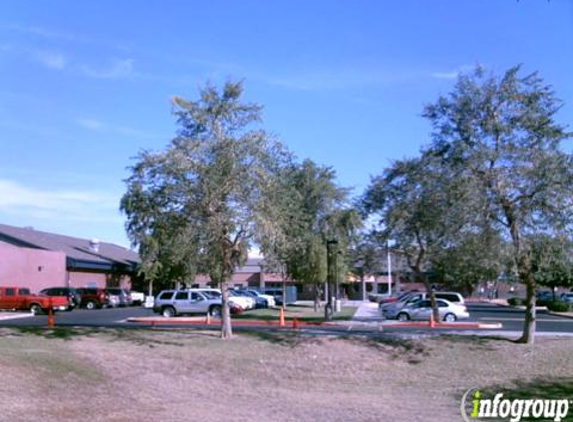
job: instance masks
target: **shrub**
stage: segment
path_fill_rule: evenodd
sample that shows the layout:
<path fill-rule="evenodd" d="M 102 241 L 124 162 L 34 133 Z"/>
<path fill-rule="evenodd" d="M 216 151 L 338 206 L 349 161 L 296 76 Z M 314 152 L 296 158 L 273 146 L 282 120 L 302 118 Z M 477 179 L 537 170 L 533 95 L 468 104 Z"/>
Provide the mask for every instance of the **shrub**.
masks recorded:
<path fill-rule="evenodd" d="M 524 300 L 520 298 L 514 297 L 508 299 L 508 304 L 511 306 L 520 306 L 524 304 Z"/>
<path fill-rule="evenodd" d="M 555 301 L 551 301 L 547 303 L 547 306 L 550 311 L 559 312 L 568 312 L 569 310 L 569 304 L 565 302 Z"/>

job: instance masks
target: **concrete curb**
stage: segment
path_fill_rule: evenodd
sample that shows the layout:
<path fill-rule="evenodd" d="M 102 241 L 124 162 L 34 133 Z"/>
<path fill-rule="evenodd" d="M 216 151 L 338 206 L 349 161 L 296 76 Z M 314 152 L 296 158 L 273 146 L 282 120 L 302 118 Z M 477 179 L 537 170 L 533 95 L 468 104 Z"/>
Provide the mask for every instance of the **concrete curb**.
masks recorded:
<path fill-rule="evenodd" d="M 220 319 L 211 318 L 209 321 L 204 317 L 175 317 L 171 318 L 163 317 L 133 317 L 127 319 L 126 322 L 148 324 L 152 326 L 157 325 L 220 325 Z M 247 326 L 268 327 L 272 326 L 290 328 L 297 328 L 305 326 L 335 326 L 339 324 L 332 322 L 310 322 L 300 321 L 296 319 L 289 319 L 282 325 L 278 321 L 245 320 L 247 319 L 233 320 L 232 318 L 231 323 L 234 326 Z"/>
<path fill-rule="evenodd" d="M 436 323 L 432 328 L 428 322 L 421 321 L 419 322 L 394 322 L 382 324 L 378 324 L 379 328 L 389 327 L 390 328 L 403 327 L 447 329 L 502 329 L 502 323 L 478 323 L 468 322 Z M 285 321 L 284 326 L 277 321 L 243 320 L 232 320 L 232 325 L 237 326 L 270 327 L 298 328 L 308 326 L 358 326 L 363 324 L 350 321 L 332 322 L 306 322 L 293 319 Z M 148 324 L 152 326 L 159 325 L 219 325 L 221 320 L 215 319 L 208 320 L 204 317 L 177 317 L 173 318 L 161 317 L 133 317 L 127 319 L 127 322 Z"/>

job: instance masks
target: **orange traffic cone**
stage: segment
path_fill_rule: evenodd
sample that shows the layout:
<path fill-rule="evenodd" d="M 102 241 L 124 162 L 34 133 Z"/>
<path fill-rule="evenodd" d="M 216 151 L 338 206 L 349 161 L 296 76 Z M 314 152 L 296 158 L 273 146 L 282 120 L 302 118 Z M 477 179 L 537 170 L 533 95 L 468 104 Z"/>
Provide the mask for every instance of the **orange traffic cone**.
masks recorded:
<path fill-rule="evenodd" d="M 55 324 L 54 314 L 52 308 L 50 308 L 48 312 L 47 323 L 47 327 L 49 328 L 53 328 Z"/>
<path fill-rule="evenodd" d="M 281 307 L 279 309 L 279 325 L 281 326 L 285 326 L 285 320 L 284 309 L 285 308 Z"/>

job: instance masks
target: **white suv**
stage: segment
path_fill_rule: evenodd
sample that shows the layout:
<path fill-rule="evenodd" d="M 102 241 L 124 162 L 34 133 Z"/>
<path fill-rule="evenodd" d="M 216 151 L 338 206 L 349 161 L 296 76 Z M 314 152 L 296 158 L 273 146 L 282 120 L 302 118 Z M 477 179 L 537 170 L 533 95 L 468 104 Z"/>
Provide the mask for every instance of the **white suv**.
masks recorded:
<path fill-rule="evenodd" d="M 172 317 L 181 314 L 206 314 L 207 312 L 212 316 L 220 316 L 222 307 L 221 300 L 201 292 L 186 290 L 164 290 L 159 294 L 155 300 L 153 309 L 155 313 L 159 313 L 165 317 Z"/>

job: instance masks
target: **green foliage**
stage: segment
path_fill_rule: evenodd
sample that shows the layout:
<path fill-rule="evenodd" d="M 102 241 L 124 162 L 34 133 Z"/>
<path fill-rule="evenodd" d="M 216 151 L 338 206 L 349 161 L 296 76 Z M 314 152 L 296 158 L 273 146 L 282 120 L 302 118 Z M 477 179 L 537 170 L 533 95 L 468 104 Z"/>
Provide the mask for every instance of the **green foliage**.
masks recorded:
<path fill-rule="evenodd" d="M 282 228 L 280 236 L 262 243 L 262 250 L 269 267 L 284 268 L 289 279 L 318 285 L 326 280 L 327 272 L 327 260 L 326 241 L 335 238 L 339 240 L 340 250 L 346 251 L 347 245 L 352 241 L 356 228 L 361 224 L 357 212 L 346 205 L 348 192 L 335 183 L 335 173 L 331 168 L 321 167 L 308 159 L 299 164 L 293 164 L 282 169 L 280 178 L 281 182 L 277 203 L 280 203 Z M 346 259 L 339 259 L 339 276 L 344 277 Z"/>
<path fill-rule="evenodd" d="M 530 254 L 531 247 L 530 240 L 541 234 L 555 235 L 570 232 L 573 222 L 570 208 L 573 195 L 573 157 L 560 149 L 560 143 L 572 135 L 553 120 L 562 103 L 536 73 L 520 77 L 518 66 L 508 70 L 501 78 L 488 75 L 479 66 L 472 74 L 460 76 L 455 88 L 449 95 L 440 97 L 435 103 L 426 107 L 424 115 L 429 119 L 433 127 L 433 142 L 426 152 L 438 158 L 444 167 L 460 181 L 460 189 L 466 192 L 464 203 L 456 201 L 457 207 L 464 210 L 466 215 L 459 213 L 465 228 L 470 230 L 478 222 L 478 227 L 489 226 L 488 232 L 499 232 L 511 245 L 511 257 L 520 281 L 526 285 L 528 303 L 533 303 L 535 287 L 534 270 Z M 533 341 L 534 315 L 527 313 L 522 341 Z"/>
<path fill-rule="evenodd" d="M 508 299 L 508 304 L 511 306 L 520 306 L 524 305 L 524 299 L 515 297 L 512 297 Z"/>
<path fill-rule="evenodd" d="M 531 251 L 530 253 L 532 270 L 537 284 L 553 288 L 558 287 L 573 287 L 573 244 L 571 240 L 563 236 L 559 237 L 540 234 L 530 239 Z"/>
<path fill-rule="evenodd" d="M 139 247 L 142 260 L 142 271 L 150 278 L 177 276 L 174 280 L 190 281 L 196 272 L 209 274 L 215 283 L 223 284 L 230 279 L 235 267 L 245 262 L 250 244 L 279 234 L 280 214 L 274 204 L 275 192 L 280 184 L 279 171 L 291 158 L 283 147 L 255 125 L 260 121 L 260 105 L 241 103 L 242 83 L 227 83 L 221 91 L 209 85 L 200 90 L 200 98 L 196 101 L 173 98 L 174 112 L 180 127 L 178 134 L 163 152 L 143 152 L 138 156 L 131 175 L 127 180 L 127 191 L 122 199 L 121 208 L 127 217 L 127 232 L 133 244 Z M 223 303 L 227 300 L 224 288 Z"/>
<path fill-rule="evenodd" d="M 565 302 L 555 301 L 549 301 L 546 306 L 549 310 L 555 312 L 568 312 L 570 309 L 570 304 Z"/>

